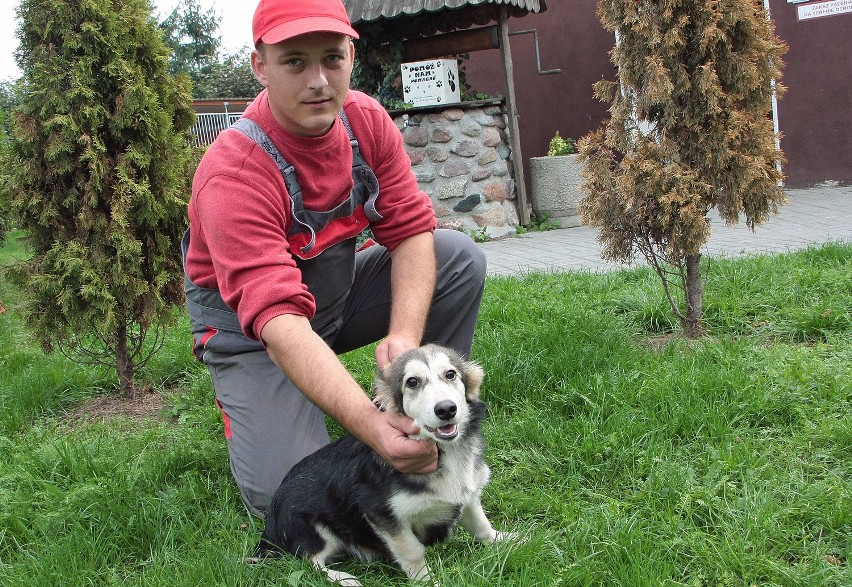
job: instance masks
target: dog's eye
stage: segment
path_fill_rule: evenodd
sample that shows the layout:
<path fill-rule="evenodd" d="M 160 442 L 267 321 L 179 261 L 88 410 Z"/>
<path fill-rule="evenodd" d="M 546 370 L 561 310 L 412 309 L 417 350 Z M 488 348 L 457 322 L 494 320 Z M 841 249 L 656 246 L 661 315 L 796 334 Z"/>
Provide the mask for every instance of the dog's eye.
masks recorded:
<path fill-rule="evenodd" d="M 420 382 L 419 378 L 415 377 L 409 377 L 405 382 L 405 386 L 411 389 L 414 389 L 420 386 Z"/>
<path fill-rule="evenodd" d="M 457 372 L 454 370 L 450 369 L 445 372 L 445 378 L 448 380 L 453 380 L 457 377 Z"/>

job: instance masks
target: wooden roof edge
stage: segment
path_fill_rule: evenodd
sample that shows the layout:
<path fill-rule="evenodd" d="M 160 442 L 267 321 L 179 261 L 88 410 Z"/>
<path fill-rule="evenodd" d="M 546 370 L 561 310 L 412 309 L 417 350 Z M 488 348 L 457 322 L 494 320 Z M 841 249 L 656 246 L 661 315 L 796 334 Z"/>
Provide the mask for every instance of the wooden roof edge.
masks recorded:
<path fill-rule="evenodd" d="M 383 0 L 379 1 L 371 0 L 344 0 L 352 25 L 370 23 L 385 19 L 389 20 L 400 17 L 411 17 L 423 14 L 434 14 L 445 10 L 454 11 L 464 10 L 468 8 L 479 8 L 488 4 L 509 6 L 511 16 L 522 16 L 530 12 L 537 13 L 543 12 L 547 9 L 546 0 Z"/>

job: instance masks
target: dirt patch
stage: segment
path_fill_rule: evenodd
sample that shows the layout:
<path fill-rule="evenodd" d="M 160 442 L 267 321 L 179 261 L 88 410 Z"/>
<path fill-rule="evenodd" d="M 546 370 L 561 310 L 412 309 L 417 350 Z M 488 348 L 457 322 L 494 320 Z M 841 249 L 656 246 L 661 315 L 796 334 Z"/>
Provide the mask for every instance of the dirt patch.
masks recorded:
<path fill-rule="evenodd" d="M 107 395 L 91 399 L 76 406 L 74 410 L 63 416 L 63 420 L 73 423 L 91 422 L 96 421 L 105 422 L 116 417 L 125 417 L 136 421 L 140 421 L 163 417 L 162 413 L 165 406 L 164 399 L 160 393 L 149 390 L 143 390 L 138 393 L 136 398 L 131 399 L 118 395 Z"/>
<path fill-rule="evenodd" d="M 716 338 L 708 334 L 700 338 L 688 338 L 680 331 L 656 335 L 638 336 L 633 338 L 639 345 L 656 353 L 664 351 L 673 345 L 685 346 L 687 349 L 692 348 L 700 348 L 700 345 L 706 342 L 714 342 Z"/>
<path fill-rule="evenodd" d="M 682 334 L 679 332 L 653 336 L 648 336 L 641 339 L 640 344 L 651 349 L 654 353 L 659 352 L 667 347 L 674 342 L 683 338 Z"/>

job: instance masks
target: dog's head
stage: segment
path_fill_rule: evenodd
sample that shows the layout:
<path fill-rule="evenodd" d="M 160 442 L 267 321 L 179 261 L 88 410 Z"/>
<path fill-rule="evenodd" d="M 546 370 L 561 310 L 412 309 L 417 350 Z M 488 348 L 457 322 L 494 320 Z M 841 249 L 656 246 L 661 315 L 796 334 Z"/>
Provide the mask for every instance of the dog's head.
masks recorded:
<path fill-rule="evenodd" d="M 482 411 L 478 393 L 485 373 L 478 364 L 462 359 L 456 352 L 441 346 L 430 344 L 402 354 L 376 375 L 373 388 L 374 401 L 382 410 L 399 412 L 412 418 L 421 430 L 419 437 L 442 442 L 452 442 L 470 426 L 473 417 L 480 418 Z"/>

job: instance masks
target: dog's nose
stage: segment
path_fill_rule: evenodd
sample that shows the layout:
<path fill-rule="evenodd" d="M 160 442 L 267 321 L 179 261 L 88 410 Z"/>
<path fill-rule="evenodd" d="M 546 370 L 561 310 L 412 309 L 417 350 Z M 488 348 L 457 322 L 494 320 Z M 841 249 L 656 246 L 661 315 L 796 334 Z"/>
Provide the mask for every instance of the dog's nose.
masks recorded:
<path fill-rule="evenodd" d="M 452 419 L 457 414 L 457 406 L 452 400 L 444 400 L 435 405 L 434 410 L 435 415 L 440 419 L 444 421 Z"/>

